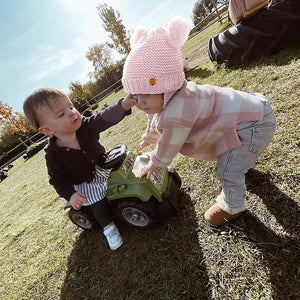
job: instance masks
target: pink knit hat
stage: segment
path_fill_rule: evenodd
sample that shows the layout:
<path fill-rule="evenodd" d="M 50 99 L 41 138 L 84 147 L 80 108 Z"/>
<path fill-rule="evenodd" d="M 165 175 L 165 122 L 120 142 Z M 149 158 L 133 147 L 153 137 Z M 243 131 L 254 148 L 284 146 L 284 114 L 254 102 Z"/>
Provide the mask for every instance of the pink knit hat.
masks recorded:
<path fill-rule="evenodd" d="M 149 31 L 144 27 L 139 27 L 135 29 L 131 37 L 130 41 L 132 49 L 126 60 L 124 65 L 122 81 L 124 88 L 127 93 L 138 94 L 172 94 L 182 87 L 185 77 L 182 57 L 180 49 L 187 39 L 189 31 L 189 26 L 188 21 L 181 17 L 177 17 L 168 22 L 167 29 L 157 28 Z"/>

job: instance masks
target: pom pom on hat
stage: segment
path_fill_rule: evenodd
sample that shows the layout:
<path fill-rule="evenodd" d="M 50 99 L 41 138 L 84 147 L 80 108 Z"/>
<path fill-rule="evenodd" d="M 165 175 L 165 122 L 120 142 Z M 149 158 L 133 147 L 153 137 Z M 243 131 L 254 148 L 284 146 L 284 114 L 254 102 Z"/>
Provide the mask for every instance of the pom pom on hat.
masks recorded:
<path fill-rule="evenodd" d="M 161 28 L 157 28 L 149 31 L 144 27 L 137 27 L 134 31 L 130 40 L 132 49 L 125 62 L 123 72 L 122 82 L 126 92 L 134 94 L 157 94 L 171 92 L 180 89 L 184 81 L 185 76 L 183 68 L 183 63 L 180 49 L 188 38 L 189 30 L 189 25 L 188 21 L 181 17 L 177 17 L 169 21 L 167 29 Z"/>
<path fill-rule="evenodd" d="M 133 33 L 130 39 L 130 43 L 132 48 L 134 48 L 136 44 L 139 44 L 143 42 L 147 39 L 148 35 L 148 30 L 144 27 L 137 27 Z"/>
<path fill-rule="evenodd" d="M 187 21 L 184 18 L 180 17 L 176 17 L 169 21 L 167 28 L 169 32 L 169 38 L 170 42 L 175 48 L 179 48 L 183 46 L 186 41 L 188 37 L 189 31 L 189 25 Z"/>

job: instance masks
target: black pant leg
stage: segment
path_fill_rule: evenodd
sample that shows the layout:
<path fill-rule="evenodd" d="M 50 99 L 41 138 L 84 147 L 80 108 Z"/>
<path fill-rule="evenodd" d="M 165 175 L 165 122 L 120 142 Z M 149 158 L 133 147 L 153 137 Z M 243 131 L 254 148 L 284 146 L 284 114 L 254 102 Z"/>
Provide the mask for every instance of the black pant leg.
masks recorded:
<path fill-rule="evenodd" d="M 102 228 L 103 228 L 109 224 L 113 221 L 112 216 L 111 207 L 106 198 L 103 199 L 91 205 L 90 208 L 96 220 Z"/>

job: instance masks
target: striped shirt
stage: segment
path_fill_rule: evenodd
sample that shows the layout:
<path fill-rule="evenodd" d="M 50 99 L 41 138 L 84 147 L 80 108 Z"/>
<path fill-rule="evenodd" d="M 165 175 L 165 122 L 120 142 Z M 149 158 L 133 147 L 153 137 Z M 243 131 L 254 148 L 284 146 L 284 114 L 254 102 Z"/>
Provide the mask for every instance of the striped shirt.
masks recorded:
<path fill-rule="evenodd" d="M 143 140 L 150 144 L 157 144 L 151 155 L 151 159 L 153 164 L 160 167 L 166 166 L 170 164 L 177 153 L 196 158 L 206 160 L 217 160 L 218 156 L 241 145 L 236 129 L 238 123 L 260 120 L 263 116 L 263 105 L 260 99 L 253 95 L 227 87 L 219 87 L 208 85 L 198 85 L 191 81 L 185 81 L 182 88 L 173 96 L 167 105 L 159 115 L 148 115 L 149 120 L 146 131 L 143 136 Z"/>
<path fill-rule="evenodd" d="M 107 182 L 111 169 L 102 169 L 101 167 L 97 166 L 95 168 L 96 173 L 92 181 L 90 182 L 84 182 L 73 186 L 76 191 L 81 193 L 87 196 L 87 202 L 82 205 L 87 206 L 88 206 L 97 202 L 104 198 L 105 198 L 107 191 Z"/>

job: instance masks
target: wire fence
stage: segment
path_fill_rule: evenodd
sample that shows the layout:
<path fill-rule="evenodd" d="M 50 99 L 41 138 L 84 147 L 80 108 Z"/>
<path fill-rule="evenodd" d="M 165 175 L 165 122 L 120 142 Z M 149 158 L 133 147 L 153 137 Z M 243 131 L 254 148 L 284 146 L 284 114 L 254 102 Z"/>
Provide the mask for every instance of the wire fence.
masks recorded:
<path fill-rule="evenodd" d="M 121 79 L 119 79 L 119 80 L 110 86 L 93 97 L 87 101 L 89 106 L 90 105 L 91 105 L 96 98 L 97 103 L 98 103 L 111 94 L 115 92 L 121 88 L 122 86 Z M 86 104 L 83 104 L 79 107 L 82 107 Z M 112 90 L 109 92 L 107 91 Z"/>
<path fill-rule="evenodd" d="M 17 146 L 5 153 L 0 156 L 0 163 L 1 159 L 10 155 L 10 153 L 14 153 L 19 148 L 23 149 L 16 155 L 1 165 L 0 166 L 0 170 L 6 167 L 21 156 L 25 154 L 32 145 L 41 142 L 48 137 L 43 136 L 39 137 L 40 133 L 37 133 L 23 140 L 20 137 L 20 142 Z M 220 11 L 228 5 L 228 1 L 220 6 L 215 6 L 215 9 L 207 16 L 202 20 L 197 23 L 191 30 L 191 32 L 195 32 L 189 36 L 188 40 L 199 34 L 217 22 L 222 22 L 222 20 L 227 19 L 228 15 L 221 16 Z M 97 104 L 107 97 L 111 94 L 121 89 L 122 87 L 121 79 L 120 79 L 104 90 L 97 94 L 87 101 L 89 106 L 96 100 Z M 209 22 L 206 26 L 202 27 L 202 24 L 206 24 L 207 20 L 209 20 L 213 15 L 217 15 L 217 18 L 213 22 Z M 197 28 L 202 28 L 198 31 Z M 82 104 L 81 107 L 82 107 L 86 104 Z M 26 149 L 23 148 L 26 147 Z"/>

